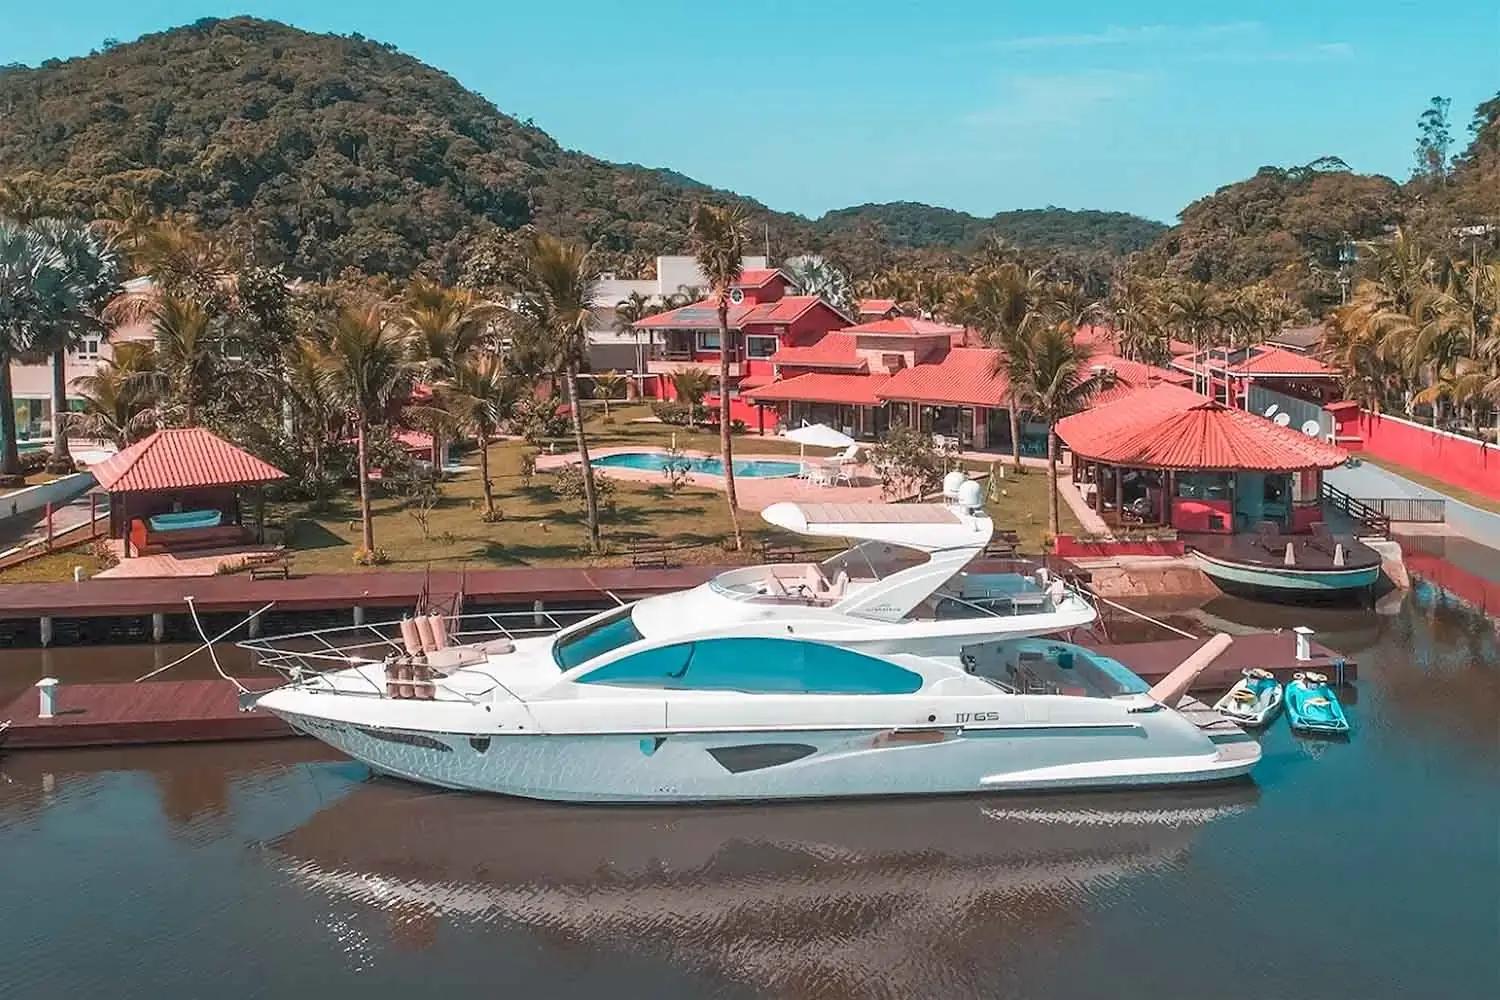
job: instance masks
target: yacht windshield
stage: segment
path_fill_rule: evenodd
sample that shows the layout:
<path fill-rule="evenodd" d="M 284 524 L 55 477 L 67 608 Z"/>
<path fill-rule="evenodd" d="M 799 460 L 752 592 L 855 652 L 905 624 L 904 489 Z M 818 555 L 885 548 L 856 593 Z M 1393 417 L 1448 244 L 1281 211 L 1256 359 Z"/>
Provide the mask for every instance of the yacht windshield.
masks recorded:
<path fill-rule="evenodd" d="M 553 658 L 560 669 L 567 670 L 620 647 L 643 639 L 642 635 L 633 624 L 630 606 L 625 606 L 574 631 L 558 637 L 553 646 Z"/>

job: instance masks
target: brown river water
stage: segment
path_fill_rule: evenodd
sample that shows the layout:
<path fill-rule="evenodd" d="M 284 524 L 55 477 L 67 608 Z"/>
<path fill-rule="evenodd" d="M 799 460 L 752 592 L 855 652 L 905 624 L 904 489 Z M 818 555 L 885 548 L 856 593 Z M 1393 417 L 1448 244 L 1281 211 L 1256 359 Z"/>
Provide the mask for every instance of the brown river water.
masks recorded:
<path fill-rule="evenodd" d="M 1314 626 L 1320 639 L 1358 659 L 1361 679 L 1345 700 L 1355 731 L 1347 743 L 1294 738 L 1281 718 L 1262 738 L 1266 755 L 1250 780 L 1209 789 L 671 809 L 561 806 L 443 792 L 380 778 L 309 740 L 0 755 L 0 998 L 420 998 L 458 987 L 467 995 L 554 997 L 1135 997 L 1295 998 L 1500 996 L 1500 623 L 1423 585 L 1387 614 L 1216 601 L 1198 616 L 1222 627 Z M 47 672 L 68 680 L 131 678 L 176 656 L 173 647 L 125 646 L 0 652 L 0 695 L 8 696 Z M 171 676 L 205 676 L 197 662 Z"/>

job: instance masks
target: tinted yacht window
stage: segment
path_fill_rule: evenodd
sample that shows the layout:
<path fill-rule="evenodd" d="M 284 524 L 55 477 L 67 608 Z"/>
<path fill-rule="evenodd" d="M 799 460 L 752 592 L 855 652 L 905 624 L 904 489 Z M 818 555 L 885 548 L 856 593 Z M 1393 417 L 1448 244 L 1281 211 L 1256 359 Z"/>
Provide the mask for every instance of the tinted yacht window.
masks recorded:
<path fill-rule="evenodd" d="M 755 693 L 894 694 L 916 692 L 921 686 L 921 676 L 878 658 L 821 643 L 772 638 L 744 637 L 706 640 L 677 644 L 633 654 L 579 677 L 580 682 L 696 690 L 728 690 Z"/>
<path fill-rule="evenodd" d="M 612 614 L 556 639 L 553 648 L 553 658 L 561 669 L 566 670 L 625 645 L 640 640 L 642 636 L 632 623 L 629 607 L 622 607 Z"/>

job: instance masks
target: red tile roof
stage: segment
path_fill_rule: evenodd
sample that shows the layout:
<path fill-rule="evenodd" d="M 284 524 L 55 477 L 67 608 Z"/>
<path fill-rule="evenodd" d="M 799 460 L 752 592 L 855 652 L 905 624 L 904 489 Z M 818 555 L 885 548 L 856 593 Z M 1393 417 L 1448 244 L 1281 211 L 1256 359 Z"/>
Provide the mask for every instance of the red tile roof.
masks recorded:
<path fill-rule="evenodd" d="M 964 333 L 964 328 L 911 317 L 901 316 L 859 324 L 846 329 L 846 333 L 899 336 L 930 335 L 945 335 L 950 336 Z"/>
<path fill-rule="evenodd" d="M 995 369 L 1000 352 L 986 348 L 967 348 L 955 347 L 940 362 L 919 364 L 895 373 L 878 394 L 884 399 L 934 404 L 995 407 L 1004 405 L 1009 392 L 1009 383 L 1005 376 Z"/>
<path fill-rule="evenodd" d="M 1057 424 L 1057 433 L 1075 454 L 1087 459 L 1136 468 L 1226 470 L 1276 472 L 1335 467 L 1346 461 L 1347 453 L 1326 442 L 1277 425 L 1257 415 L 1229 408 L 1180 386 L 1163 384 L 1135 391 L 1113 402 L 1065 418 Z"/>
<path fill-rule="evenodd" d="M 889 298 L 867 298 L 858 301 L 857 308 L 860 315 L 883 315 L 897 308 L 896 300 Z"/>
<path fill-rule="evenodd" d="M 855 351 L 855 339 L 842 331 L 827 333 L 815 343 L 805 346 L 783 346 L 770 359 L 774 364 L 802 367 L 818 367 L 856 369 L 862 370 L 866 368 L 866 360 Z"/>
<path fill-rule="evenodd" d="M 162 429 L 91 468 L 101 487 L 109 492 L 135 492 L 258 484 L 287 478 L 283 472 L 203 428 Z"/>
<path fill-rule="evenodd" d="M 747 288 L 760 288 L 779 276 L 785 277 L 779 269 L 773 268 L 744 269 L 738 281 L 734 282 L 732 287 Z"/>
<path fill-rule="evenodd" d="M 1232 376 L 1332 377 L 1336 374 L 1331 367 L 1310 356 L 1271 345 L 1258 345 L 1231 351 L 1219 347 L 1173 361 L 1174 366 L 1188 372 L 1202 371 L 1205 367 L 1211 373 L 1226 373 Z"/>
<path fill-rule="evenodd" d="M 758 304 L 731 304 L 728 311 L 728 324 L 731 329 L 741 329 L 747 325 L 762 324 L 789 324 L 820 304 L 847 321 L 836 309 L 817 296 L 789 295 L 775 301 Z M 635 329 L 718 329 L 717 305 L 711 297 L 694 303 L 644 318 L 634 324 Z"/>
<path fill-rule="evenodd" d="M 891 376 L 883 374 L 855 374 L 812 372 L 789 379 L 776 381 L 769 385 L 746 392 L 742 396 L 756 402 L 796 401 L 868 406 L 878 405 L 883 401 L 878 395 L 879 389 L 890 381 Z"/>

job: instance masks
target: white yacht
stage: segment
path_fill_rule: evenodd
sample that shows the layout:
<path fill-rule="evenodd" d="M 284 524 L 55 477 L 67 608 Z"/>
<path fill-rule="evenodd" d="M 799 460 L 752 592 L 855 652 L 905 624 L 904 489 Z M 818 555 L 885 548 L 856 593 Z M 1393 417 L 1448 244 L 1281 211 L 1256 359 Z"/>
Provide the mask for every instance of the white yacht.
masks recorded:
<path fill-rule="evenodd" d="M 317 635 L 245 643 L 292 680 L 259 698 L 257 705 L 380 772 L 445 787 L 575 802 L 655 803 L 975 792 L 1060 787 L 1134 786 L 1219 780 L 1244 774 L 1259 759 L 1258 745 L 1197 724 L 1167 705 L 1126 667 L 1077 646 L 1035 638 L 1090 624 L 1097 612 L 1084 596 L 1048 574 L 981 574 L 965 569 L 984 549 L 994 529 L 971 484 L 951 484 L 951 503 L 927 505 L 781 503 L 764 511 L 766 521 L 807 536 L 849 539 L 853 546 L 820 563 L 767 565 L 731 570 L 696 588 L 619 606 L 548 636 L 516 637 L 497 622 L 484 633 L 467 632 L 465 621 L 407 619 L 400 640 L 370 626 L 373 637 L 350 645 Z"/>

